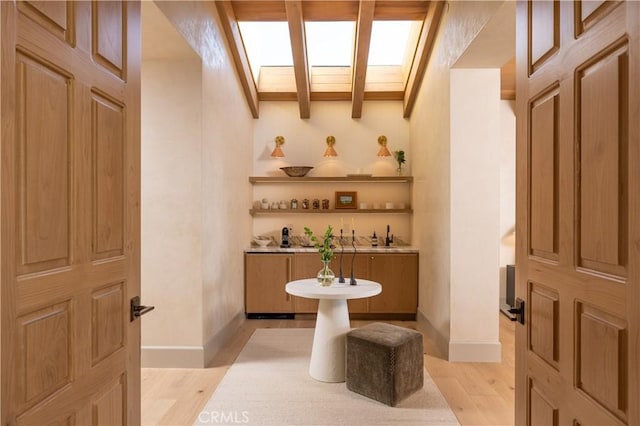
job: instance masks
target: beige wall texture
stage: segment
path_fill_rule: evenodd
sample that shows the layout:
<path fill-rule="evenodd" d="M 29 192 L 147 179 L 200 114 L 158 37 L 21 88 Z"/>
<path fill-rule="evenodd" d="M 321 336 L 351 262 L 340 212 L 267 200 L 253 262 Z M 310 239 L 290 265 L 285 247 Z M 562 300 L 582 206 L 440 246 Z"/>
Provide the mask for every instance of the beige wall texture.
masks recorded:
<path fill-rule="evenodd" d="M 403 118 L 401 101 L 369 101 L 365 103 L 361 119 L 351 119 L 351 102 L 336 101 L 329 102 L 314 101 L 311 106 L 311 117 L 302 121 L 299 117 L 298 102 L 260 102 L 260 119 L 256 121 L 254 135 L 254 155 L 253 174 L 257 176 L 285 176 L 280 166 L 314 166 L 307 176 L 342 176 L 355 173 L 367 173 L 376 176 L 392 176 L 396 174 L 397 164 L 393 157 L 377 157 L 379 146 L 377 140 L 381 134 L 387 137 L 389 151 L 404 150 L 406 155 L 406 174 L 410 176 L 413 160 L 409 146 L 409 121 Z M 355 214 L 347 210 L 342 213 L 327 215 L 263 215 L 254 217 L 253 230 L 255 235 L 277 235 L 285 225 L 291 227 L 294 235 L 302 235 L 304 225 L 320 233 L 330 224 L 338 230 L 344 220 L 345 226 L 344 231 L 350 235 L 353 218 L 358 236 L 371 236 L 374 231 L 379 235 L 386 232 L 386 224 L 390 225 L 392 233 L 406 242 L 410 242 L 412 216 L 403 214 Z M 252 202 L 266 198 L 271 201 L 298 199 L 328 199 L 333 209 L 336 191 L 357 191 L 358 202 L 365 202 L 371 209 L 377 202 L 383 209 L 386 203 L 411 205 L 411 185 L 392 183 L 337 183 L 333 182 L 298 185 L 255 185 Z M 282 147 L 286 157 L 280 159 L 269 157 L 275 145 L 274 139 L 278 135 L 285 136 L 285 143 Z M 335 149 L 339 156 L 330 158 L 322 157 L 326 147 L 326 137 L 332 134 L 336 139 Z"/>
<path fill-rule="evenodd" d="M 450 283 L 451 287 L 449 361 L 484 361 L 499 362 L 501 357 L 498 325 L 499 303 L 500 143 L 500 69 L 452 69 L 451 74 L 451 186 L 450 190 L 451 210 L 451 274 Z"/>
<path fill-rule="evenodd" d="M 485 24 L 500 6 L 500 2 L 460 2 L 448 3 L 430 61 L 410 121 L 410 134 L 411 150 L 414 161 L 414 208 L 413 241 L 420 249 L 420 264 L 419 313 L 425 318 L 440 349 L 448 355 L 451 332 L 451 237 L 451 202 L 451 126 L 450 69 Z"/>
<path fill-rule="evenodd" d="M 246 210 L 252 192 L 247 179 L 252 170 L 251 154 L 253 122 L 227 51 L 214 6 L 203 2 L 157 2 L 158 8 L 176 30 L 175 36 L 184 39 L 195 53 L 196 62 L 169 58 L 147 60 L 143 62 L 143 244 L 143 295 L 145 303 L 156 304 L 157 310 L 143 319 L 143 365 L 171 367 L 204 367 L 243 319 L 243 250 L 251 236 L 251 216 L 236 214 Z M 153 39 L 149 43 L 164 43 Z"/>

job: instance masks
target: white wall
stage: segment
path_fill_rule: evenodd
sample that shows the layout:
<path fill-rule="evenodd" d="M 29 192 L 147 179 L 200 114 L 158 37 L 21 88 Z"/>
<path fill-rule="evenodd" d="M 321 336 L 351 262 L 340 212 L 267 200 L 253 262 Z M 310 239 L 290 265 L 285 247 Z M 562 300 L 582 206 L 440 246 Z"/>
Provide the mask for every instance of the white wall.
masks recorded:
<path fill-rule="evenodd" d="M 202 226 L 200 218 L 202 209 L 201 126 L 201 61 L 194 55 L 193 60 L 144 60 L 142 64 L 142 210 L 141 230 L 142 246 L 142 292 L 144 303 L 156 306 L 154 313 L 144 317 L 142 332 L 142 347 L 170 346 L 189 347 L 196 352 L 202 349 L 202 304 L 200 299 L 202 280 L 200 269 L 202 262 Z"/>
<path fill-rule="evenodd" d="M 154 236 L 146 244 L 148 254 L 153 251 L 156 256 L 146 258 L 143 270 L 156 271 L 157 282 L 143 279 L 143 296 L 148 304 L 147 292 L 158 296 L 158 309 L 143 322 L 143 366 L 202 367 L 207 365 L 218 349 L 225 344 L 244 318 L 243 285 L 243 250 L 251 236 L 250 216 L 236 213 L 246 209 L 252 191 L 246 177 L 251 174 L 253 122 L 229 56 L 214 7 L 203 2 L 157 2 L 157 6 L 197 54 L 198 66 L 183 74 L 184 69 L 168 60 L 163 64 L 146 64 L 148 72 L 143 78 L 143 128 L 143 144 L 155 150 L 154 155 L 144 160 L 149 168 L 148 180 L 143 179 L 143 187 L 155 188 L 155 200 L 158 204 L 143 205 L 143 224 L 147 236 Z M 165 142 L 157 148 L 150 134 Z M 149 218 L 145 226 L 145 208 L 157 218 Z M 177 81 L 168 81 L 166 75 L 170 70 Z M 171 276 L 159 276 L 167 268 L 172 270 Z M 156 237 L 157 233 L 169 234 L 169 238 Z M 194 307 L 193 312 L 185 311 L 185 307 Z M 161 310 L 160 305 L 174 308 Z M 165 227 L 151 228 L 162 223 Z M 150 182 L 157 177 L 160 182 Z M 180 260 L 189 257 L 189 262 Z"/>
<path fill-rule="evenodd" d="M 419 314 L 426 322 L 431 336 L 444 354 L 448 354 L 450 337 L 451 267 L 451 199 L 450 188 L 451 184 L 450 99 L 450 68 L 492 15 L 500 6 L 500 2 L 460 2 L 448 3 L 434 48 L 410 121 L 410 138 L 414 167 L 414 213 L 413 242 L 420 248 L 420 263 Z"/>
<path fill-rule="evenodd" d="M 500 121 L 501 127 L 500 146 L 500 305 L 504 304 L 506 299 L 506 265 L 515 264 L 515 146 L 515 101 L 500 101 Z"/>
<path fill-rule="evenodd" d="M 387 135 L 389 151 L 404 150 L 407 159 L 405 175 L 411 175 L 413 163 L 409 142 L 409 121 L 403 118 L 402 101 L 366 101 L 361 119 L 351 119 L 351 102 L 334 101 L 328 102 L 314 101 L 311 106 L 311 118 L 303 120 L 299 118 L 298 102 L 260 102 L 260 119 L 255 122 L 254 141 L 253 176 L 285 176 L 279 168 L 285 166 L 314 166 L 307 176 L 344 176 L 350 173 L 369 173 L 375 176 L 395 176 L 397 164 L 393 157 L 379 158 L 377 154 L 379 147 L 377 140 L 380 135 Z M 281 228 L 288 225 L 293 228 L 293 235 L 303 235 L 303 226 L 308 226 L 320 233 L 329 223 L 339 230 L 342 218 L 345 223 L 345 232 L 349 232 L 352 218 L 355 222 L 357 235 L 370 236 L 375 230 L 378 235 L 385 232 L 387 223 L 391 226 L 391 232 L 409 244 L 411 236 L 412 215 L 390 214 L 356 214 L 346 212 L 327 215 L 301 215 L 255 216 L 253 224 L 254 235 L 279 235 Z M 299 199 L 329 199 L 331 208 L 334 204 L 335 191 L 357 191 L 358 202 L 366 202 L 370 207 L 376 202 L 383 207 L 386 202 L 411 204 L 411 186 L 403 184 L 319 183 L 308 185 L 284 185 L 279 183 L 272 185 L 255 185 L 253 199 L 247 200 L 247 205 L 266 197 L 269 201 Z M 282 147 L 286 157 L 274 160 L 270 155 L 275 145 L 274 139 L 278 135 L 285 136 L 285 143 Z M 332 134 L 336 139 L 335 148 L 339 156 L 332 158 L 322 157 L 326 147 L 326 138 Z"/>
<path fill-rule="evenodd" d="M 409 121 L 403 118 L 403 103 L 399 101 L 366 101 L 361 119 L 351 119 L 351 101 L 314 101 L 311 105 L 311 115 L 309 119 L 300 119 L 298 102 L 260 102 L 260 119 L 256 121 L 254 136 L 254 171 L 255 176 L 284 175 L 278 167 L 289 166 L 307 165 L 315 167 L 307 176 L 343 176 L 348 173 L 371 173 L 378 176 L 394 175 L 397 166 L 392 157 L 376 157 L 379 147 L 377 140 L 379 135 L 387 135 L 389 151 L 405 150 L 407 161 L 405 165 L 407 175 L 411 175 L 412 159 L 409 143 Z M 282 148 L 286 156 L 281 159 L 272 159 L 270 155 L 275 145 L 274 140 L 277 135 L 283 135 L 286 141 Z M 336 139 L 335 148 L 339 156 L 332 158 L 324 158 L 323 153 L 327 147 L 325 138 L 332 134 Z"/>
<path fill-rule="evenodd" d="M 449 361 L 500 361 L 500 348 L 498 324 L 499 300 L 500 178 L 501 141 L 500 136 L 500 69 L 452 69 L 450 79 L 451 119 L 450 160 L 451 243 L 450 308 L 451 314 L 449 352 Z"/>

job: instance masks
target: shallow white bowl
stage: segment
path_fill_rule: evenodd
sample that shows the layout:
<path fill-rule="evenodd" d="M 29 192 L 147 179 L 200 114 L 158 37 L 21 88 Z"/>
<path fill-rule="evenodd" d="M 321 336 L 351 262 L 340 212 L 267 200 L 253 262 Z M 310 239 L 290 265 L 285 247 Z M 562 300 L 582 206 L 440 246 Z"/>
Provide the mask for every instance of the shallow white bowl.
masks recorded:
<path fill-rule="evenodd" d="M 254 240 L 259 246 L 264 247 L 268 246 L 271 242 L 271 239 L 262 239 L 254 238 Z"/>

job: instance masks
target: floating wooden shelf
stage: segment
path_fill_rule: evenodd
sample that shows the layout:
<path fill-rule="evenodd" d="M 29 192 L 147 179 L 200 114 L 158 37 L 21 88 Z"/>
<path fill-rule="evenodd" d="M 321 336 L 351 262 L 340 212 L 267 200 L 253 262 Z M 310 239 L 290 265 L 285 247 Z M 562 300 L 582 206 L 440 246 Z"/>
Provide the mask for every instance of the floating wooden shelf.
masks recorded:
<path fill-rule="evenodd" d="M 266 183 L 302 183 L 325 182 L 378 182 L 401 183 L 409 183 L 413 182 L 413 176 L 354 176 L 332 177 L 293 177 L 283 176 L 273 177 L 249 176 L 249 182 L 253 184 Z"/>
<path fill-rule="evenodd" d="M 329 214 L 333 213 L 346 214 L 360 213 L 377 214 L 409 214 L 413 213 L 413 209 L 272 209 L 250 209 L 249 211 L 252 216 L 261 215 L 295 214 Z"/>

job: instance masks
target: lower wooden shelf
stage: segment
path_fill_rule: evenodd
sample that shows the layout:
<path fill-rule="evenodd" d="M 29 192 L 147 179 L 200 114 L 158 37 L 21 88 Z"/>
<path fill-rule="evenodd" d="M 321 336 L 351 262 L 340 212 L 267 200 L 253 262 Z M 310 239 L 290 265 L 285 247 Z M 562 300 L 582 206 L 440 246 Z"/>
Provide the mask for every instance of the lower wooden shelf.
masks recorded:
<path fill-rule="evenodd" d="M 262 215 L 296 214 L 325 214 L 340 213 L 342 214 L 349 213 L 386 214 L 413 214 L 413 209 L 272 209 L 250 209 L 249 212 L 251 216 Z"/>

